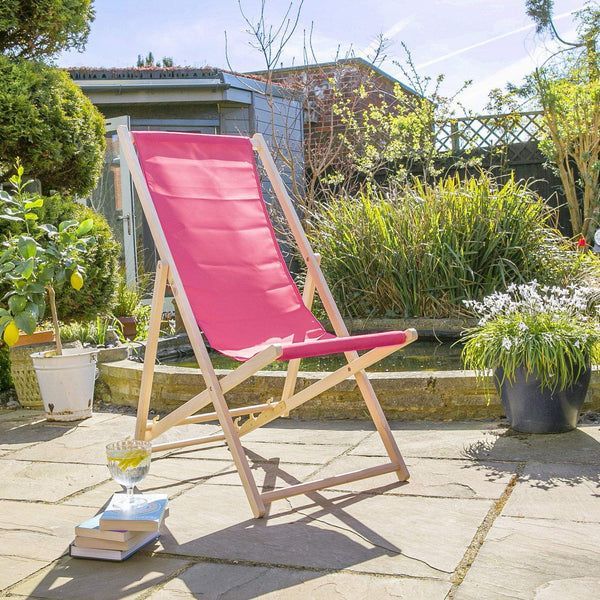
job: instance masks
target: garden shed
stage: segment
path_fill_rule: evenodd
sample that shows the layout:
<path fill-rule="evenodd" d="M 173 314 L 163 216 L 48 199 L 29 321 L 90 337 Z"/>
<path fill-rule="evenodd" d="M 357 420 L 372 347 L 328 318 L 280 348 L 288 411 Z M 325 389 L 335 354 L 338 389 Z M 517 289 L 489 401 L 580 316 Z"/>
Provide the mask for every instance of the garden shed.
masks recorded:
<path fill-rule="evenodd" d="M 166 67 L 143 67 L 139 68 L 77 68 L 69 70 L 70 76 L 106 118 L 107 152 L 102 176 L 96 189 L 89 200 L 90 204 L 106 216 L 123 246 L 128 281 L 134 281 L 140 274 L 154 271 L 156 252 L 133 189 L 128 172 L 120 159 L 116 131 L 117 125 L 126 124 L 131 130 L 156 130 L 238 135 L 252 135 L 257 132 L 262 133 L 270 145 L 281 145 L 284 139 L 286 150 L 292 153 L 298 166 L 294 170 L 294 177 L 302 179 L 303 111 L 302 100 L 280 86 L 267 86 L 261 77 L 242 75 L 216 68 Z"/>

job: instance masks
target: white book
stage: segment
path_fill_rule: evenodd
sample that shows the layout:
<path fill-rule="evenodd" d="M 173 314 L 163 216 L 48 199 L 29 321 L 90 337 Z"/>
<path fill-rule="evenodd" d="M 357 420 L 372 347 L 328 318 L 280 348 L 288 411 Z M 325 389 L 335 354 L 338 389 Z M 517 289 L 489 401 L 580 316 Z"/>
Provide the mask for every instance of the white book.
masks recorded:
<path fill-rule="evenodd" d="M 75 535 L 79 537 L 83 537 L 110 541 L 123 543 L 131 539 L 135 534 L 135 532 L 124 530 L 120 530 L 112 531 L 108 530 L 104 531 L 100 529 L 99 521 L 102 514 L 102 512 L 75 527 Z"/>
<path fill-rule="evenodd" d="M 137 532 L 141 531 L 156 532 L 158 531 L 167 510 L 168 498 L 166 494 L 143 494 L 144 503 L 139 506 L 135 506 L 132 511 L 124 507 L 125 494 L 114 494 L 106 510 L 100 515 L 99 526 L 102 531 L 111 530 L 124 530 Z"/>
<path fill-rule="evenodd" d="M 122 561 L 128 558 L 138 550 L 147 544 L 159 538 L 158 532 L 148 532 L 139 536 L 139 541 L 128 550 L 117 550 L 90 548 L 80 547 L 73 543 L 70 546 L 70 556 L 77 558 L 97 559 L 111 561 Z"/>

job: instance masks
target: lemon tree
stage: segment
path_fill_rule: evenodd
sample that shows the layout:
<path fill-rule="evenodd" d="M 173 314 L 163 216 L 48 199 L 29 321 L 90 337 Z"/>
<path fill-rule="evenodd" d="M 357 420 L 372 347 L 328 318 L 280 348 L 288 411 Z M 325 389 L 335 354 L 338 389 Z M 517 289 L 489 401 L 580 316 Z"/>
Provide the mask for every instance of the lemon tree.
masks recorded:
<path fill-rule="evenodd" d="M 17 164 L 16 173 L 10 180 L 13 192 L 0 191 L 0 219 L 22 222 L 26 228 L 22 234 L 11 237 L 0 246 L 0 277 L 10 283 L 10 289 L 0 301 L 0 334 L 7 345 L 14 345 L 19 337 L 19 330 L 31 335 L 46 315 L 47 303 L 50 305 L 56 337 L 57 351 L 61 353 L 61 346 L 55 300 L 55 290 L 67 282 L 76 290 L 82 289 L 85 281 L 85 271 L 81 264 L 81 258 L 94 241 L 92 234 L 94 224 L 92 219 L 63 221 L 57 226 L 38 223 L 38 209 L 42 208 L 44 199 L 37 195 L 28 193 L 29 181 L 23 181 L 24 170 L 21 164 Z"/>

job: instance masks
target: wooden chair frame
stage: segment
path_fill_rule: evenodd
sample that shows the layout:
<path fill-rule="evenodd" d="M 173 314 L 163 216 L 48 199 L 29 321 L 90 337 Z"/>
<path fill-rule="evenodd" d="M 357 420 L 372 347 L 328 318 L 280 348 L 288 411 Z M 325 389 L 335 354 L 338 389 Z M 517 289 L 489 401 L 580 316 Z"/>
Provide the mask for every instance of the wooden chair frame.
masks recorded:
<path fill-rule="evenodd" d="M 267 504 L 276 500 L 395 471 L 400 481 L 408 480 L 409 473 L 365 370 L 371 365 L 417 339 L 416 330 L 408 329 L 404 344 L 372 349 L 361 356 L 355 351 L 345 353 L 347 364 L 300 391 L 294 391 L 301 359 L 290 359 L 281 400 L 229 410 L 223 395 L 281 356 L 282 348 L 274 343 L 220 379 L 217 377 L 163 232 L 128 129 L 120 125 L 118 132 L 121 152 L 127 163 L 161 260 L 157 264 L 134 436 L 141 440 L 153 440 L 173 426 L 216 421 L 221 425 L 222 433 L 168 443 L 153 444 L 153 451 L 160 451 L 200 444 L 223 441 L 227 443 L 254 516 L 265 516 Z M 381 465 L 269 491 L 259 492 L 241 443 L 240 437 L 281 416 L 353 375 L 391 461 Z M 148 420 L 153 378 L 165 291 L 168 282 L 171 288 L 192 347 L 207 388 L 161 419 Z M 320 267 L 320 257 L 314 253 L 262 135 L 256 133 L 252 138 L 253 147 L 259 156 L 297 244 L 307 265 L 307 273 L 302 299 L 310 310 L 316 290 L 319 295 L 336 334 L 341 337 L 349 334 Z M 211 403 L 215 411 L 210 413 L 195 414 Z M 239 417 L 248 416 L 240 425 Z"/>

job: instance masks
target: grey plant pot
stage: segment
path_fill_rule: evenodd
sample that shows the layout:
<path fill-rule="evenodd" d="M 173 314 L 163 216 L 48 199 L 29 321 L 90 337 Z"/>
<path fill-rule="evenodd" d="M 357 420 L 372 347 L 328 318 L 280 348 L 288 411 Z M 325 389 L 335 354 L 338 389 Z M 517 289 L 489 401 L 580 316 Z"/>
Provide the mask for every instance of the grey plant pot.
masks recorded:
<path fill-rule="evenodd" d="M 499 393 L 512 429 L 526 433 L 562 433 L 576 428 L 579 414 L 585 400 L 591 377 L 591 368 L 587 368 L 569 387 L 559 390 L 542 389 L 538 378 L 526 372 L 524 368 L 520 366 L 516 371 L 514 381 L 510 382 L 504 378 L 504 372 L 502 368 L 496 369 L 494 373 L 494 381 Z"/>

